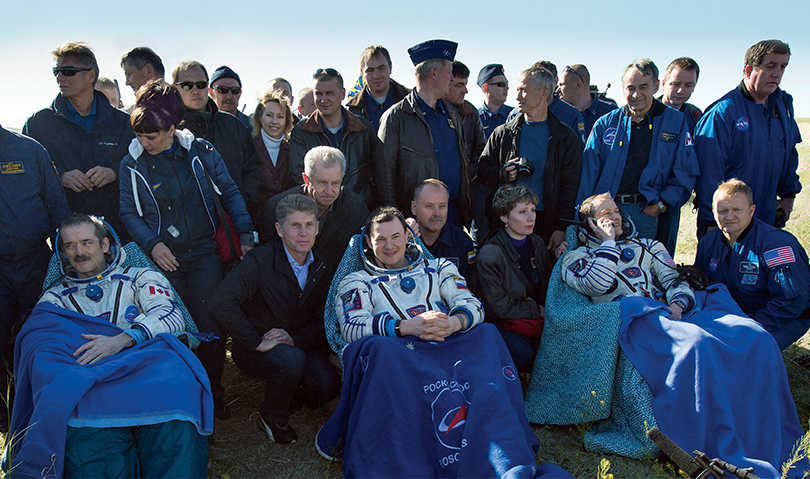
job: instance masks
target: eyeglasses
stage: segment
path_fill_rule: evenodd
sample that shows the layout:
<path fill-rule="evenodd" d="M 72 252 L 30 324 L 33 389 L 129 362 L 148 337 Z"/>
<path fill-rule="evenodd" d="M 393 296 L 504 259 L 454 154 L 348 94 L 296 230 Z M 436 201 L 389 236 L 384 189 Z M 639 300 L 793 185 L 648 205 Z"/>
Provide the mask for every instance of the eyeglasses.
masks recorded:
<path fill-rule="evenodd" d="M 504 88 L 509 86 L 508 82 L 504 82 L 503 81 L 499 82 L 489 83 L 487 84 L 491 86 L 496 86 L 500 88 Z"/>
<path fill-rule="evenodd" d="M 75 74 L 79 72 L 92 70 L 92 68 L 79 67 L 65 66 L 59 67 L 53 67 L 53 73 L 55 77 L 60 73 L 67 77 L 71 77 L 75 75 Z"/>
<path fill-rule="evenodd" d="M 584 83 L 585 83 L 584 79 L 581 75 L 581 74 L 569 66 L 566 66 L 563 71 L 566 72 L 570 72 L 574 74 Z"/>
<path fill-rule="evenodd" d="M 195 85 L 198 89 L 203 90 L 207 89 L 208 85 L 208 82 L 204 81 L 193 82 L 189 81 L 185 81 L 174 84 L 178 86 L 184 90 L 192 90 Z"/>
<path fill-rule="evenodd" d="M 313 74 L 313 78 L 316 78 L 321 75 L 325 73 L 327 75 L 331 77 L 336 77 L 340 76 L 340 75 L 336 69 L 330 68 L 322 69 L 324 68 L 320 68 Z"/>
<path fill-rule="evenodd" d="M 239 95 L 241 92 L 241 87 L 237 86 L 229 87 L 221 85 L 211 87 L 213 88 L 219 93 L 223 95 L 228 93 L 229 92 L 233 94 L 234 95 Z"/>

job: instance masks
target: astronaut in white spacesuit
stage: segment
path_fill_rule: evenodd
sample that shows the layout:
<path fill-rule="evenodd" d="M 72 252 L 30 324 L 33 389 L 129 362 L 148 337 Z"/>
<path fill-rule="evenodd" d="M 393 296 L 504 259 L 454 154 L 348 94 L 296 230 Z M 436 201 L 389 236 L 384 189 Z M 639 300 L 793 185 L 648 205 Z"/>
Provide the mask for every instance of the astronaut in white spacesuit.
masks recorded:
<path fill-rule="evenodd" d="M 341 282 L 338 289 L 339 300 L 335 304 L 342 334 L 345 340 L 350 342 L 369 335 L 380 335 L 392 337 L 416 336 L 425 341 L 440 341 L 454 333 L 468 331 L 483 320 L 484 314 L 482 302 L 472 294 L 453 263 L 444 259 L 424 259 L 420 246 L 407 243 L 407 225 L 401 213 L 394 207 L 382 207 L 373 212 L 365 228 L 364 241 L 368 249 L 363 259 L 364 269 L 347 275 Z"/>
<path fill-rule="evenodd" d="M 57 239 L 63 276 L 43 294 L 39 302 L 48 302 L 59 307 L 102 318 L 122 328 L 125 331 L 113 337 L 87 334 L 81 336 L 89 341 L 76 351 L 77 361 L 81 364 L 90 364 L 147 340 L 161 333 L 175 333 L 185 330 L 184 318 L 174 299 L 167 279 L 157 271 L 145 268 L 122 268 L 125 254 L 115 234 L 98 218 L 80 214 L 73 214 L 62 223 Z"/>

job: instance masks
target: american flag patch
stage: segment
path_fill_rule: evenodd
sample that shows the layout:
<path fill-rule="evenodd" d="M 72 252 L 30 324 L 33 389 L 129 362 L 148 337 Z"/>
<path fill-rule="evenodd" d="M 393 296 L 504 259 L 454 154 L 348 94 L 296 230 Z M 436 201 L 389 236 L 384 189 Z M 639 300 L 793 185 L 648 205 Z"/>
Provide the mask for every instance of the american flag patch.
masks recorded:
<path fill-rule="evenodd" d="M 766 252 L 762 255 L 768 267 L 772 268 L 779 265 L 794 262 L 795 258 L 792 248 L 789 246 L 784 246 Z"/>

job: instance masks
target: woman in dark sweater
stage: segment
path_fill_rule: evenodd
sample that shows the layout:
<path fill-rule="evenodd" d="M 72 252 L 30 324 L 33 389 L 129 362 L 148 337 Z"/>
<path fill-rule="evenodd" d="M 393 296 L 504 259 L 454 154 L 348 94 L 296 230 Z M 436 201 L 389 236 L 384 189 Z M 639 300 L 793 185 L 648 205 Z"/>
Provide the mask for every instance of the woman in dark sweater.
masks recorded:
<path fill-rule="evenodd" d="M 479 253 L 476 266 L 479 277 L 479 294 L 485 305 L 486 320 L 497 326 L 511 354 L 517 368 L 521 371 L 529 372 L 538 348 L 543 328 L 545 296 L 552 265 L 547 248 L 540 237 L 532 233 L 536 219 L 535 207 L 539 199 L 530 189 L 522 185 L 504 185 L 497 190 L 493 198 L 493 210 L 504 226 L 484 244 Z"/>

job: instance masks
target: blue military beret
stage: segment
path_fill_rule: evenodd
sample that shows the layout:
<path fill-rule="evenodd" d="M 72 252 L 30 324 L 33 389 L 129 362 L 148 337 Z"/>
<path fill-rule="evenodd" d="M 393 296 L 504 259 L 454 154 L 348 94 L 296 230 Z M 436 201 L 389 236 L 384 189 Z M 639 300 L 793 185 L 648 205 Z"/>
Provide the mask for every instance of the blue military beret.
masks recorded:
<path fill-rule="evenodd" d="M 415 66 L 426 60 L 433 58 L 441 58 L 453 61 L 456 53 L 458 44 L 452 41 L 435 39 L 437 40 L 429 40 L 416 45 L 408 49 L 408 53 L 414 65 Z"/>
<path fill-rule="evenodd" d="M 505 75 L 504 67 L 500 64 L 490 64 L 483 67 L 478 74 L 477 83 L 479 87 L 483 87 L 486 82 L 493 77 L 499 75 Z"/>
<path fill-rule="evenodd" d="M 211 78 L 210 83 L 212 86 L 219 78 L 230 78 L 235 79 L 238 83 L 241 88 L 241 81 L 239 77 L 233 70 L 226 66 L 221 66 L 215 70 Z"/>

